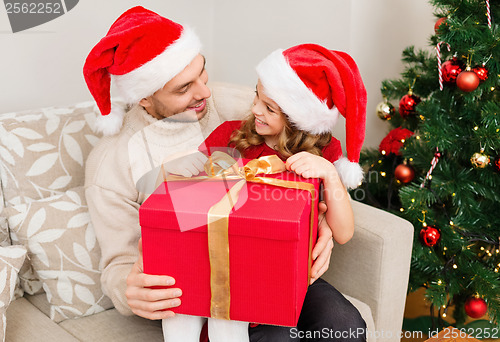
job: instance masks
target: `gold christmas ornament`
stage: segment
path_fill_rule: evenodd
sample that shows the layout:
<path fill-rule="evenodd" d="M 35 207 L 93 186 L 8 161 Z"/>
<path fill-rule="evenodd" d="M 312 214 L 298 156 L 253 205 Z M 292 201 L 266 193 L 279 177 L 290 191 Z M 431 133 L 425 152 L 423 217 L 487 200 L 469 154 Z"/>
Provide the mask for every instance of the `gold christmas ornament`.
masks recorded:
<path fill-rule="evenodd" d="M 476 168 L 484 168 L 490 163 L 490 159 L 489 156 L 488 156 L 483 153 L 484 151 L 485 150 L 481 150 L 481 152 L 478 152 L 474 153 L 470 160 L 471 160 L 472 165 Z"/>
<path fill-rule="evenodd" d="M 394 106 L 385 100 L 385 101 L 379 103 L 376 107 L 376 112 L 379 118 L 383 120 L 390 120 L 394 113 L 395 113 L 395 109 Z"/>

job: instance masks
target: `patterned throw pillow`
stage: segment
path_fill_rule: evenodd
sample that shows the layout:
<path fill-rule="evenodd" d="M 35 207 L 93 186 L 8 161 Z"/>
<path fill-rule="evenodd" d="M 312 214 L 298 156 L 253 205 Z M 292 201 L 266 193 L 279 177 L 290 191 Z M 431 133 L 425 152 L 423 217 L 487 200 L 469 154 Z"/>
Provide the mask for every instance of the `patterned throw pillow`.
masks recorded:
<path fill-rule="evenodd" d="M 35 273 L 42 282 L 50 307 L 50 318 L 57 322 L 70 318 L 90 315 L 112 307 L 112 303 L 102 292 L 100 282 L 100 272 L 99 268 L 100 252 L 87 208 L 83 187 L 78 187 L 67 191 L 63 194 L 6 208 L 3 213 L 8 219 L 13 244 L 22 244 L 27 248 L 30 261 Z"/>
<path fill-rule="evenodd" d="M 22 246 L 9 246 L 7 247 L 0 247 L 0 313 L 1 317 L 0 340 L 5 341 L 6 320 L 6 316 L 5 314 L 10 303 L 14 296 L 14 292 L 16 287 L 18 272 L 26 257 L 26 249 Z"/>
<path fill-rule="evenodd" d="M 0 216 L 0 247 L 5 247 L 11 245 L 10 237 L 9 234 L 7 221 L 5 217 Z M 0 208 L 0 214 L 2 210 Z"/>
<path fill-rule="evenodd" d="M 84 163 L 88 154 L 99 138 L 92 130 L 97 116 L 94 102 L 84 102 L 71 107 L 49 108 L 0 115 L 0 178 L 6 206 L 21 204 L 62 193 L 71 188 L 83 185 L 84 179 Z"/>

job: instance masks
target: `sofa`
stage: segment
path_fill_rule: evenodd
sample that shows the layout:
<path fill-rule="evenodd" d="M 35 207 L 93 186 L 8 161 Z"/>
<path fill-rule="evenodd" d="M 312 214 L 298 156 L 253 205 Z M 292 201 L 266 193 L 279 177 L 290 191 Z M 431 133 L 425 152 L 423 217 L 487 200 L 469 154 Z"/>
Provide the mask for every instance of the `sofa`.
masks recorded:
<path fill-rule="evenodd" d="M 10 342 L 27 341 L 162 341 L 161 322 L 120 315 L 100 288 L 99 251 L 83 192 L 85 162 L 87 155 L 100 138 L 92 129 L 98 113 L 94 102 L 83 102 L 71 105 L 0 114 L 0 291 L 0 312 L 2 316 L 0 335 Z M 355 219 L 355 235 L 347 244 L 334 246 L 329 271 L 322 277 L 340 290 L 358 309 L 367 323 L 368 341 L 399 341 L 406 296 L 413 237 L 413 226 L 408 222 L 391 214 L 352 200 Z M 240 87 L 241 91 L 251 94 L 253 90 Z"/>

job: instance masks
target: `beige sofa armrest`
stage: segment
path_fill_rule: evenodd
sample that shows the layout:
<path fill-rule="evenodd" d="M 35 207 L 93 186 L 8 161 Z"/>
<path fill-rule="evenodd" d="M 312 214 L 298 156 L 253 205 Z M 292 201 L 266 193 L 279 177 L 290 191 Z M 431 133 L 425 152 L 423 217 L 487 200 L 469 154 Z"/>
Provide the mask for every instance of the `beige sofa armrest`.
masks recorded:
<path fill-rule="evenodd" d="M 413 238 L 413 227 L 411 223 L 394 215 L 359 202 L 351 201 L 355 219 L 355 231 L 353 239 L 344 245 L 336 245 L 333 250 L 330 268 L 323 277 L 343 293 L 358 299 L 370 306 L 375 324 L 375 332 L 378 341 L 399 341 L 402 326 L 410 266 Z"/>

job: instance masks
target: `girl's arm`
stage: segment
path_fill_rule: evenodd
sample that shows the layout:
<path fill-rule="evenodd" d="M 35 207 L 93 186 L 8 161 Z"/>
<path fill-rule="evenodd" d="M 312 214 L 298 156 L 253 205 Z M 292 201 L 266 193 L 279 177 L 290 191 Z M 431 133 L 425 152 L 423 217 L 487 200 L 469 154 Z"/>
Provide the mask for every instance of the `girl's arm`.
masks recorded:
<path fill-rule="evenodd" d="M 342 244 L 346 243 L 352 238 L 354 230 L 354 219 L 349 196 L 345 187 L 341 181 L 335 167 L 331 162 L 324 158 L 307 152 L 300 152 L 287 159 L 286 164 L 287 170 L 293 171 L 305 178 L 319 178 L 323 179 L 325 200 L 328 209 L 325 214 L 328 225 L 331 227 L 333 237 L 337 243 Z"/>

